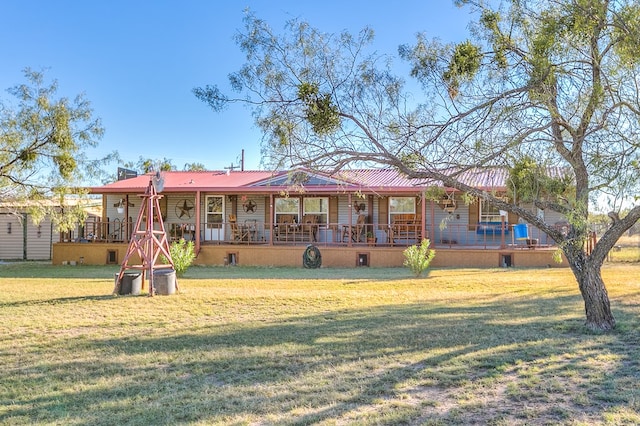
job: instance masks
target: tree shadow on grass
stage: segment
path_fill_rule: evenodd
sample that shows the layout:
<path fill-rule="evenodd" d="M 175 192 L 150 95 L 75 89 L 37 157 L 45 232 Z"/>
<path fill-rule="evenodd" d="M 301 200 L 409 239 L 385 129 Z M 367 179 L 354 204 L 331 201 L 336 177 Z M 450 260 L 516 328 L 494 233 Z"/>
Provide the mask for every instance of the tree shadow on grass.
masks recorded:
<path fill-rule="evenodd" d="M 109 277 L 113 280 L 114 273 L 118 272 L 120 267 L 111 265 L 104 266 L 100 265 L 53 265 L 48 262 L 12 262 L 6 264 L 0 265 L 0 278 L 78 278 L 97 279 Z"/>
<path fill-rule="evenodd" d="M 0 308 L 5 307 L 9 308 L 10 307 L 31 306 L 38 305 L 55 305 L 76 304 L 80 302 L 91 301 L 98 302 L 111 300 L 115 297 L 112 295 L 88 295 L 86 296 L 76 296 L 52 298 L 48 298 L 44 297 L 40 299 L 35 299 L 4 302 L 0 301 Z"/>
<path fill-rule="evenodd" d="M 574 296 L 478 303 L 472 306 L 454 306 L 415 304 L 382 306 L 364 309 L 346 309 L 264 323 L 218 324 L 204 319 L 180 332 L 146 334 L 132 329 L 128 337 L 68 340 L 68 353 L 89 349 L 100 357 L 100 362 L 77 361 L 72 358 L 15 367 L 0 393 L 0 423 L 24 422 L 67 422 L 75 424 L 172 424 L 192 422 L 221 423 L 305 424 L 361 421 L 379 424 L 548 423 L 561 423 L 579 420 L 601 422 L 606 411 L 639 409 L 634 403 L 639 395 L 631 381 L 640 375 L 638 338 L 632 327 L 605 335 L 586 333 L 574 306 L 581 300 Z M 19 389 L 27 383 L 48 383 L 16 398 L 11 398 L 11 389 Z M 623 307 L 619 316 L 637 325 L 637 307 Z M 72 389 L 60 393 L 56 388 Z"/>

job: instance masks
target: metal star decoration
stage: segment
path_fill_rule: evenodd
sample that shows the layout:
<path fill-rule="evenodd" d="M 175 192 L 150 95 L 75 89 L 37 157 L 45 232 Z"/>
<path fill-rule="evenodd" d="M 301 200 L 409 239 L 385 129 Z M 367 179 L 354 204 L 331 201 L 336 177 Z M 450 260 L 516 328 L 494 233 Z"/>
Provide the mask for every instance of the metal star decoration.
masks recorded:
<path fill-rule="evenodd" d="M 248 213 L 250 212 L 253 213 L 255 212 L 256 204 L 253 200 L 249 200 L 243 203 L 243 205 L 244 211 Z"/>
<path fill-rule="evenodd" d="M 194 209 L 194 204 L 190 201 L 185 199 L 181 202 L 177 202 L 179 203 L 176 205 L 176 213 L 179 219 L 180 218 L 184 218 L 186 215 L 186 218 L 190 218 L 192 214 L 192 210 Z"/>

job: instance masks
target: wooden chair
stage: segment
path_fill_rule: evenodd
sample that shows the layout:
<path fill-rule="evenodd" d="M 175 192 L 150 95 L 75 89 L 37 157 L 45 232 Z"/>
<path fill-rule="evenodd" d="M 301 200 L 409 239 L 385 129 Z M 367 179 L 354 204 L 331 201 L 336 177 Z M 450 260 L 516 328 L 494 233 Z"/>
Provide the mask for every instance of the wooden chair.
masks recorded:
<path fill-rule="evenodd" d="M 231 231 L 231 235 L 232 241 L 247 241 L 249 237 L 249 233 L 244 227 L 240 227 L 237 223 L 237 217 L 234 213 L 229 215 L 229 220 Z"/>
<path fill-rule="evenodd" d="M 349 237 L 354 242 L 358 242 L 362 241 L 366 233 L 367 215 L 361 214 L 357 218 L 355 226 L 343 225 L 342 240 L 344 243 L 346 238 L 348 242 Z"/>
<path fill-rule="evenodd" d="M 317 240 L 318 220 L 318 215 L 312 215 L 308 214 L 303 216 L 301 223 L 301 230 L 304 235 L 309 237 L 309 240 L 314 242 Z"/>
<path fill-rule="evenodd" d="M 275 235 L 278 240 L 287 240 L 288 238 L 289 231 L 292 231 L 296 224 L 294 215 L 286 214 L 280 214 L 277 218 L 277 222 L 274 228 Z"/>
<path fill-rule="evenodd" d="M 389 230 L 389 241 L 391 244 L 400 243 L 408 244 L 412 242 L 421 240 L 421 216 L 414 214 L 397 214 L 393 216 L 392 225 L 391 223 Z"/>
<path fill-rule="evenodd" d="M 282 225 L 289 224 L 287 225 L 295 224 L 295 219 L 294 215 L 288 214 L 280 214 L 279 216 L 278 214 L 278 219 L 277 223 L 278 225 Z"/>
<path fill-rule="evenodd" d="M 355 236 L 355 240 L 356 242 L 365 241 L 366 232 L 367 224 L 367 219 L 368 219 L 367 215 L 361 214 L 360 214 L 356 222 Z"/>
<path fill-rule="evenodd" d="M 259 236 L 258 231 L 258 227 L 257 220 L 255 219 L 246 219 L 244 223 L 244 228 L 246 231 L 248 235 L 250 241 L 257 241 Z"/>

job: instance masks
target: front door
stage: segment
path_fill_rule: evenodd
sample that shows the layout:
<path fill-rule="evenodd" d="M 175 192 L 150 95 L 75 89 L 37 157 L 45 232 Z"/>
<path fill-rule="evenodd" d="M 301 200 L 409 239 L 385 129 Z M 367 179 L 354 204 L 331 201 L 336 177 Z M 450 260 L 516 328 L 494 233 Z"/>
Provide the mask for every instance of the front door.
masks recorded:
<path fill-rule="evenodd" d="M 225 239 L 224 212 L 224 196 L 214 195 L 210 195 L 206 197 L 205 240 L 223 241 Z"/>

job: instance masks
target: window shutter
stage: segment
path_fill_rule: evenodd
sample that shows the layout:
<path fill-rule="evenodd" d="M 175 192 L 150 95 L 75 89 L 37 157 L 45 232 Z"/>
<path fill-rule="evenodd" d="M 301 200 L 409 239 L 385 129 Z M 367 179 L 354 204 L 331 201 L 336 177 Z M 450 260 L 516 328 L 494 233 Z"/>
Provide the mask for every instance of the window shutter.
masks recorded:
<path fill-rule="evenodd" d="M 384 226 L 388 225 L 389 221 L 388 208 L 388 204 L 389 202 L 388 197 L 381 197 L 378 199 L 379 207 L 378 205 L 379 217 L 379 225 L 383 225 Z"/>
<path fill-rule="evenodd" d="M 268 223 L 269 224 L 273 222 L 272 218 L 271 218 L 270 197 L 266 195 L 264 203 L 265 207 L 264 220 L 265 226 L 268 230 L 269 227 Z"/>
<path fill-rule="evenodd" d="M 475 232 L 477 228 L 477 225 L 479 221 L 479 211 L 480 201 L 476 198 L 473 202 L 468 205 L 469 213 L 469 226 L 467 230 Z"/>
<path fill-rule="evenodd" d="M 338 215 L 338 198 L 336 197 L 331 196 L 330 198 L 329 196 L 329 218 L 328 218 L 330 226 L 333 229 L 337 229 Z"/>
<path fill-rule="evenodd" d="M 237 201 L 237 197 L 233 197 L 231 201 L 231 214 L 233 214 L 237 216 L 237 205 L 238 205 Z"/>

